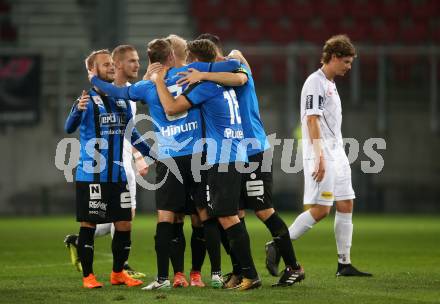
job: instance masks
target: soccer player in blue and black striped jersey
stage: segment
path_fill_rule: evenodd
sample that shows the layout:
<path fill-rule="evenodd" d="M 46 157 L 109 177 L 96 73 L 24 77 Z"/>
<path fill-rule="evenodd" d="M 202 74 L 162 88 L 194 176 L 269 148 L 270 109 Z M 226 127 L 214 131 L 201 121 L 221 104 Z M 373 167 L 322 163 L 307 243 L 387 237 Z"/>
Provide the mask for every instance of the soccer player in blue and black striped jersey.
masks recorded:
<path fill-rule="evenodd" d="M 174 224 L 175 214 L 183 212 L 191 195 L 198 210 L 205 206 L 205 187 L 195 181 L 191 171 L 191 160 L 194 154 L 201 154 L 203 149 L 201 144 L 197 144 L 202 139 L 202 124 L 200 112 L 200 108 L 193 108 L 178 115 L 171 115 L 165 112 L 160 102 L 154 83 L 150 81 L 140 81 L 127 88 L 118 88 L 93 76 L 92 83 L 111 96 L 145 102 L 149 106 L 150 114 L 155 122 L 153 127 L 155 131 L 159 147 L 158 155 L 159 161 L 156 167 L 157 175 L 157 184 L 164 180 L 163 186 L 156 190 L 156 208 L 158 212 L 158 221 L 155 240 L 156 245 L 158 274 L 156 280 L 146 287 L 147 290 L 169 287 L 168 272 L 170 252 L 170 242 L 174 235 Z M 215 243 L 220 239 L 216 222 L 203 217 L 207 250 L 211 260 L 212 286 L 217 288 L 222 287 L 220 249 Z M 239 67 L 239 61 L 234 60 L 225 62 L 211 63 L 198 62 L 179 68 L 173 68 L 168 71 L 166 87 L 175 97 L 182 93 L 183 88 L 175 84 L 180 77 L 177 72 L 187 71 L 189 67 L 193 67 L 204 70 L 225 71 L 233 71 Z M 148 44 L 148 54 L 151 63 L 159 62 L 168 67 L 174 67 L 175 62 L 170 43 L 163 39 L 156 39 Z M 181 182 L 174 174 L 168 174 L 168 167 L 162 162 L 171 158 L 176 162 L 182 178 Z M 176 272 L 173 287 L 182 280 L 176 281 Z"/>
<path fill-rule="evenodd" d="M 263 169 L 263 155 L 270 148 L 260 116 L 258 100 L 250 67 L 240 52 L 236 52 L 239 59 L 243 62 L 240 68 L 233 73 L 200 73 L 196 71 L 181 79 L 179 83 L 184 84 L 207 80 L 234 87 L 240 107 L 244 136 L 248 141 L 247 150 L 249 161 L 259 165 L 254 172 L 243 174 L 242 190 L 240 204 L 240 218 L 244 223 L 244 209 L 252 209 L 260 220 L 264 223 L 273 236 L 273 241 L 277 246 L 278 250 L 286 265 L 284 272 L 276 286 L 282 286 L 291 285 L 304 279 L 304 274 L 303 270 L 296 260 L 295 252 L 291 243 L 287 226 L 275 210 L 272 201 L 272 188 L 273 182 L 271 166 L 268 172 Z M 231 287 L 239 283 L 239 266 L 233 254 L 230 255 L 233 265 L 233 273 L 227 276 L 226 285 Z M 224 60 L 219 37 L 211 34 L 202 34 L 196 39 L 207 39 L 216 44 L 217 60 Z M 272 275 L 278 275 L 278 269 L 268 268 Z M 224 242 L 228 251 L 228 244 Z"/>
<path fill-rule="evenodd" d="M 207 163 L 211 166 L 207 172 L 207 181 L 209 188 L 208 211 L 211 217 L 216 217 L 226 232 L 231 246 L 231 250 L 238 259 L 243 277 L 241 284 L 235 287 L 239 290 L 245 290 L 260 287 L 261 283 L 254 265 L 251 253 L 249 236 L 244 225 L 240 221 L 237 214 L 240 196 L 241 180 L 242 176 L 237 167 L 248 161 L 246 151 L 240 144 L 243 136 L 239 107 L 234 90 L 225 88 L 212 82 L 200 82 L 191 86 L 175 99 L 168 91 L 164 80 L 165 72 L 161 72 L 159 76 L 154 78 L 160 99 L 167 115 L 176 115 L 184 112 L 194 107 L 200 106 L 205 127 L 207 150 Z M 195 61 L 212 62 L 216 59 L 215 45 L 210 40 L 196 40 L 188 43 L 189 56 Z"/>
<path fill-rule="evenodd" d="M 66 133 L 73 133 L 79 126 L 80 134 L 81 153 L 76 173 L 76 179 L 77 222 L 80 222 L 80 230 L 78 238 L 78 251 L 83 271 L 83 286 L 87 288 L 95 288 L 104 286 L 95 278 L 93 271 L 93 261 L 94 237 L 96 224 L 101 223 L 113 222 L 115 226 L 115 232 L 112 243 L 113 261 L 113 269 L 110 280 L 112 285 L 124 284 L 128 286 L 136 286 L 142 284 L 142 281 L 131 278 L 123 269 L 124 262 L 128 259 L 131 243 L 131 200 L 122 158 L 124 136 L 131 134 L 130 139 L 132 144 L 145 156 L 151 156 L 152 153 L 148 144 L 143 141 L 136 129 L 126 130 L 127 126 L 132 118 L 132 112 L 127 100 L 116 100 L 105 95 L 94 87 L 87 92 L 91 99 L 86 103 L 78 103 L 73 106 L 65 125 Z M 114 67 L 110 52 L 106 49 L 90 53 L 86 60 L 86 66 L 88 70 L 92 70 L 105 80 L 110 82 L 114 80 Z"/>

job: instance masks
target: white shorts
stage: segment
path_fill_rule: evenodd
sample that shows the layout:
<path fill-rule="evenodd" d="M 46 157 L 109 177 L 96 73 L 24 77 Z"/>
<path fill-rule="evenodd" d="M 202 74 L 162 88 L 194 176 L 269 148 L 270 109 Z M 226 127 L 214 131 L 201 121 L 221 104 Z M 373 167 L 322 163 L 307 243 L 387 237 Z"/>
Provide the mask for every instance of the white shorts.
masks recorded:
<path fill-rule="evenodd" d="M 323 180 L 319 183 L 314 180 L 312 176 L 315 166 L 315 159 L 304 159 L 304 178 L 305 182 L 304 191 L 304 204 L 316 204 L 328 206 L 332 206 L 334 201 L 349 200 L 355 198 L 355 193 L 352 187 L 351 174 L 351 170 L 348 159 L 345 153 L 339 153 L 335 160 L 326 160 L 326 169 Z"/>

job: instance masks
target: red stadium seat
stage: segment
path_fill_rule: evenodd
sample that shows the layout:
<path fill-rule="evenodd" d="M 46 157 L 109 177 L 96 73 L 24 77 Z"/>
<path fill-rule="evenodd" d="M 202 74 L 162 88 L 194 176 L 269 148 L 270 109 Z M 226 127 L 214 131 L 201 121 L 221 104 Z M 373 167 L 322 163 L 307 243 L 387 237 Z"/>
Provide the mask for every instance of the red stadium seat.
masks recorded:
<path fill-rule="evenodd" d="M 385 22 L 382 20 L 380 21 L 383 21 L 372 25 L 370 31 L 370 36 L 373 43 L 385 45 L 386 44 L 391 44 L 397 41 L 398 39 L 398 26 L 396 22 L 392 20 Z"/>
<path fill-rule="evenodd" d="M 419 23 L 413 24 L 401 30 L 400 38 L 403 43 L 406 44 L 420 44 L 425 43 L 429 39 L 429 35 L 427 23 L 419 22 Z"/>
<path fill-rule="evenodd" d="M 317 15 L 316 11 L 314 11 L 314 8 L 310 1 L 299 2 L 294 0 L 285 0 L 284 2 L 284 6 L 287 14 L 295 20 L 307 21 Z"/>
<path fill-rule="evenodd" d="M 302 30 L 302 36 L 304 40 L 310 42 L 314 44 L 321 45 L 329 38 L 334 34 L 331 28 L 327 28 L 324 24 L 317 24 L 315 25 L 313 24 L 306 26 L 304 26 Z"/>
<path fill-rule="evenodd" d="M 301 29 L 299 26 L 295 26 L 292 22 L 287 22 L 287 24 L 283 24 L 280 20 L 266 20 L 264 24 L 265 32 L 268 38 L 273 42 L 277 44 L 283 44 L 281 45 L 287 44 L 292 42 L 296 42 L 301 39 Z"/>
<path fill-rule="evenodd" d="M 322 1 L 319 1 L 315 2 L 313 6 L 313 10 L 317 13 L 317 15 L 322 17 L 333 22 L 338 21 L 343 18 L 345 17 L 345 10 L 346 6 L 344 2 L 337 0 L 326 0 Z"/>
<path fill-rule="evenodd" d="M 191 6 L 192 14 L 198 18 L 199 20 L 202 19 L 208 19 L 216 17 L 218 17 L 220 12 L 222 11 L 222 5 L 221 1 L 217 0 L 192 0 Z"/>
<path fill-rule="evenodd" d="M 251 0 L 225 0 L 221 11 L 223 16 L 233 19 L 247 19 L 255 15 L 255 2 Z"/>
<path fill-rule="evenodd" d="M 355 1 L 350 1 L 344 2 L 344 5 L 346 5 L 346 9 L 347 15 L 351 16 L 356 19 L 362 19 L 364 20 L 369 19 L 375 16 L 376 16 L 377 12 L 379 11 L 378 2 L 374 1 L 361 0 L 357 0 Z"/>
<path fill-rule="evenodd" d="M 338 28 L 340 33 L 348 35 L 352 41 L 353 40 L 355 42 L 369 40 L 370 28 L 368 24 L 368 23 L 360 19 L 356 19 L 358 20 L 352 20 L 349 22 L 342 22 Z"/>
<path fill-rule="evenodd" d="M 240 29 L 235 31 L 235 36 L 239 42 L 247 44 L 254 44 L 258 42 L 264 38 L 264 30 L 263 26 L 261 22 L 257 22 L 253 23 L 252 20 L 234 20 L 233 25 L 232 25 L 234 29 Z"/>
<path fill-rule="evenodd" d="M 283 7 L 281 2 L 280 1 L 268 0 L 258 0 L 260 1 L 256 1 L 256 3 L 255 14 L 257 18 L 275 20 L 281 18 L 283 15 Z"/>
<path fill-rule="evenodd" d="M 409 13 L 410 8 L 410 4 L 409 0 L 388 0 L 381 5 L 379 10 L 377 13 L 387 20 L 391 20 L 391 19 L 395 20 L 400 18 L 403 16 L 407 16 Z"/>
<path fill-rule="evenodd" d="M 199 33 L 210 33 L 219 36 L 222 41 L 233 40 L 235 39 L 235 32 L 236 32 L 232 27 L 230 20 L 225 20 L 224 24 L 220 22 L 215 20 L 206 20 L 202 22 L 201 22 L 198 27 Z"/>

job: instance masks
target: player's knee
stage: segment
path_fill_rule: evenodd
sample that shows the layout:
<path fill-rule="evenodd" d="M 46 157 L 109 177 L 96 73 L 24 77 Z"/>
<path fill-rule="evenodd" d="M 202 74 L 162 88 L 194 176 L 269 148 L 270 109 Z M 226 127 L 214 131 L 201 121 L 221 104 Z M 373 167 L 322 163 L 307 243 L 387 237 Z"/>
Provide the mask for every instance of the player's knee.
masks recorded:
<path fill-rule="evenodd" d="M 310 210 L 312 216 L 317 222 L 323 219 L 329 215 L 330 211 L 330 206 L 326 206 L 316 205 L 317 206 L 313 206 Z"/>
<path fill-rule="evenodd" d="M 201 219 L 198 215 L 194 214 L 192 214 L 191 217 L 191 223 L 193 227 L 202 227 L 202 223 Z"/>
<path fill-rule="evenodd" d="M 174 217 L 175 219 L 174 212 L 165 210 L 164 210 L 158 210 L 158 222 L 163 222 L 174 223 Z"/>
<path fill-rule="evenodd" d="M 238 211 L 238 217 L 241 218 L 245 217 L 245 211 L 246 210 L 242 209 Z"/>
<path fill-rule="evenodd" d="M 119 221 L 114 223 L 116 232 L 117 231 L 131 231 L 131 221 Z"/>
<path fill-rule="evenodd" d="M 272 208 L 267 208 L 269 209 L 259 210 L 255 212 L 255 213 L 258 218 L 262 221 L 264 222 L 265 221 L 272 216 L 275 212 L 276 211 Z"/>

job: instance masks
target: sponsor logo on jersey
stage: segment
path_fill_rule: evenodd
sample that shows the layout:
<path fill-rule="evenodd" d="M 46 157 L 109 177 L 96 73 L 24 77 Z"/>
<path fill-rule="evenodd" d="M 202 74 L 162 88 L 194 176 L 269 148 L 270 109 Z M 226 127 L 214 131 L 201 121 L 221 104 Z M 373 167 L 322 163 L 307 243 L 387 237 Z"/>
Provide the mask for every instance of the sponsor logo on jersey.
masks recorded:
<path fill-rule="evenodd" d="M 328 191 L 325 191 L 321 193 L 321 198 L 331 200 L 329 199 L 333 199 L 333 193 Z"/>
<path fill-rule="evenodd" d="M 188 132 L 195 130 L 198 128 L 198 122 L 196 121 L 192 121 L 194 122 L 190 122 L 180 125 L 170 125 L 166 127 L 162 127 L 161 126 L 160 131 L 163 136 L 173 136 L 181 133 Z"/>
<path fill-rule="evenodd" d="M 117 99 L 119 100 L 116 100 L 116 104 L 117 106 L 125 109 L 127 108 L 125 100 L 121 99 Z"/>
<path fill-rule="evenodd" d="M 105 211 L 106 211 L 107 207 L 107 204 L 98 200 L 99 201 L 89 201 L 89 208 L 92 209 L 99 209 Z"/>
<path fill-rule="evenodd" d="M 95 104 L 99 106 L 103 106 L 103 102 L 100 96 L 92 95 L 94 96 L 91 96 L 92 99 Z"/>
<path fill-rule="evenodd" d="M 318 96 L 318 108 L 319 110 L 323 110 L 324 100 L 323 96 Z"/>
<path fill-rule="evenodd" d="M 122 192 L 120 195 L 120 204 L 121 208 L 125 209 L 126 208 L 131 208 L 131 199 L 130 192 Z"/>
<path fill-rule="evenodd" d="M 100 200 L 101 198 L 101 189 L 100 184 L 89 184 L 89 196 L 91 200 Z"/>
<path fill-rule="evenodd" d="M 100 114 L 99 119 L 101 128 L 102 127 L 121 127 L 125 126 L 127 122 L 126 119 L 126 114 L 124 113 L 102 113 L 104 114 Z"/>
<path fill-rule="evenodd" d="M 262 180 L 255 180 L 253 181 L 247 181 L 246 184 L 247 195 L 250 197 L 260 196 L 264 195 L 264 184 Z M 262 201 L 263 201 L 263 199 L 259 199 Z"/>
<path fill-rule="evenodd" d="M 313 107 L 313 95 L 307 95 L 306 98 L 306 109 L 312 109 Z"/>
<path fill-rule="evenodd" d="M 224 137 L 228 139 L 231 138 L 241 139 L 244 138 L 244 135 L 242 130 L 237 130 L 235 131 L 230 128 L 226 128 L 224 131 Z"/>

